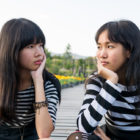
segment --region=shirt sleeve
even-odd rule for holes
[[[121,92],[121,89],[114,84],[110,81],[108,80],[103,83],[101,82],[99,78],[93,78],[95,79],[91,79],[86,86],[86,93],[84,99],[83,104],[79,113],[77,120],[77,125],[79,130],[86,133],[93,133],[94,129],[96,128],[103,116],[112,106],[113,103]]]
[[[56,88],[52,82],[51,81],[47,81],[45,84],[45,95],[48,102],[48,111],[52,119],[54,125],[55,127],[56,118],[57,108],[59,100],[58,93]]]

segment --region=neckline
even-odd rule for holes
[[[25,89],[20,90],[18,91],[19,93],[25,91],[34,87],[34,84],[32,82],[31,85]]]

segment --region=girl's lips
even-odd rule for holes
[[[107,65],[109,63],[107,62],[101,62],[102,65]]]
[[[39,65],[43,62],[39,60],[39,61],[34,62],[36,63],[34,64]]]

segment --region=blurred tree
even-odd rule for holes
[[[72,46],[68,43],[66,47],[66,49],[63,55],[64,58],[68,60],[68,59],[72,59],[71,47]]]
[[[46,69],[50,71],[51,66],[52,62],[52,60],[51,53],[47,50],[49,49],[45,48],[46,60],[46,66],[45,64]]]
[[[72,70],[73,66],[72,57],[71,49],[71,45],[68,43],[66,47],[66,49],[63,55],[63,57],[64,63],[62,64],[64,64],[63,67],[64,68],[69,69],[71,72],[72,75]]]
[[[96,61],[95,57],[88,57],[84,59],[75,59],[72,54],[71,51],[71,45],[69,44],[67,44],[66,49],[64,53],[65,54],[60,55],[56,55],[52,56],[50,52],[45,47],[45,52],[47,57],[46,64],[46,69],[54,74],[58,74],[68,76],[66,75],[71,75],[78,76],[87,77],[87,75],[89,75],[94,71],[96,70]]]

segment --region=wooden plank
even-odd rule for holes
[[[76,123],[76,119],[78,115],[79,111],[83,101],[84,93],[84,85],[82,84],[71,88],[63,89],[62,92],[62,100],[60,106],[58,108],[56,124],[55,129],[51,136],[52,140],[66,140],[67,136],[71,133],[75,131],[77,128]]]
[[[80,110],[83,100],[85,91],[84,88],[84,84],[82,84],[71,88],[63,89],[62,92],[62,100],[60,106],[58,108],[56,124],[55,129],[51,136],[51,139],[54,140],[66,140],[67,136],[76,130],[77,128],[76,123],[76,119]],[[104,124],[104,117],[103,119],[100,123],[100,125]]]

